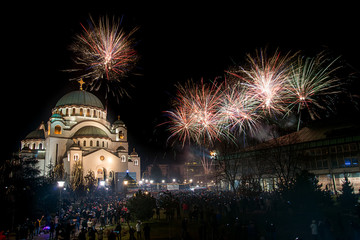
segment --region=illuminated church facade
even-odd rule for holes
[[[129,154],[129,146],[127,138],[127,128],[123,121],[119,118],[111,124],[107,120],[107,111],[100,100],[94,94],[81,89],[78,91],[73,91],[68,93],[58,100],[46,125],[42,122],[39,127],[27,135],[21,142],[21,149],[20,154],[24,157],[34,157],[38,160],[37,167],[43,176],[48,175],[49,171],[53,171],[55,165],[63,163],[64,168],[67,178],[66,180],[70,182],[72,177],[72,173],[76,162],[80,160],[84,176],[92,171],[95,177],[99,181],[106,181],[107,185],[112,181],[119,181],[128,173],[137,183],[140,179],[140,158],[134,149]]]

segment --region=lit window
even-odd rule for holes
[[[345,162],[345,166],[350,166],[351,164],[351,159],[350,158],[346,158],[344,160]]]
[[[138,160],[134,160],[134,165],[138,166],[136,165],[138,165]]]
[[[57,125],[56,124],[54,131],[55,134],[61,134],[61,126]]]
[[[122,131],[120,131],[119,134],[119,139],[124,139],[124,135]]]
[[[78,161],[79,159],[79,155],[78,154],[74,154],[73,159],[74,157],[74,161]]]
[[[122,155],[121,158],[121,162],[126,162],[126,158],[125,155]]]

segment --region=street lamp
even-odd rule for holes
[[[66,181],[57,181],[57,184],[59,188],[60,192],[60,201],[59,199],[60,203],[60,208],[63,208],[62,207],[62,189],[64,188],[65,182]],[[60,211],[62,209],[59,209],[59,210]]]
[[[105,181],[101,180],[99,183],[100,186],[105,187]]]
[[[126,196],[127,192],[127,186],[129,182],[127,181],[129,180],[124,180],[123,183],[124,187],[123,185],[123,190]]]

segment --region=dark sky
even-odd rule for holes
[[[68,80],[71,75],[62,71],[71,67],[71,53],[68,49],[74,35],[81,31],[80,23],[86,24],[90,13],[95,19],[105,14],[123,17],[123,27],[130,29],[138,25],[139,31],[134,35],[137,41],[136,48],[141,58],[136,70],[142,76],[130,76],[127,80],[134,82],[135,89],[131,90],[132,99],[122,99],[118,105],[112,97],[108,99],[109,106],[108,121],[113,122],[119,113],[128,127],[130,148],[135,146],[141,157],[150,159],[157,154],[160,155],[166,143],[166,134],[163,127],[155,127],[165,120],[162,111],[170,109],[169,101],[175,93],[174,83],[183,82],[191,78],[198,81],[202,76],[206,81],[220,75],[234,62],[239,63],[243,62],[245,53],[252,53],[258,48],[279,49],[284,52],[301,50],[308,55],[326,49],[336,56],[342,54],[344,62],[351,65],[351,71],[356,72],[360,67],[359,55],[360,51],[359,21],[355,13],[356,6],[322,6],[316,7],[312,5],[295,6],[273,5],[261,6],[261,3],[234,5],[195,6],[189,5],[153,5],[143,6],[138,3],[132,6],[111,3],[83,4],[78,7],[58,1],[59,5],[46,6],[42,4],[26,6],[14,3],[6,9],[2,8],[3,42],[3,76],[2,108],[3,112],[3,127],[6,133],[5,151],[7,155],[18,149],[21,139],[37,127],[43,121],[47,121],[58,99],[68,92],[78,89],[78,84]],[[104,97],[98,92],[94,92],[98,96],[105,103]]]

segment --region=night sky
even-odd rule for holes
[[[3,45],[4,55],[2,95],[2,127],[6,133],[6,141],[3,145],[6,157],[19,148],[21,140],[31,131],[38,127],[41,121],[47,122],[56,103],[64,94],[79,88],[77,83],[69,81],[71,74],[62,71],[72,67],[70,47],[75,34],[81,32],[80,23],[87,24],[90,13],[95,20],[104,15],[123,17],[123,27],[128,30],[138,25],[139,29],[134,36],[137,42],[136,48],[141,58],[135,70],[136,75],[130,75],[127,80],[134,84],[136,88],[129,90],[133,99],[121,99],[119,105],[113,97],[108,98],[108,120],[113,123],[119,113],[128,128],[130,148],[135,147],[140,156],[148,162],[161,155],[166,145],[167,134],[162,127],[156,127],[165,120],[163,112],[170,109],[169,101],[177,93],[173,84],[191,79],[198,80],[202,77],[206,80],[221,76],[227,68],[235,63],[243,63],[245,54],[252,53],[257,49],[266,47],[284,52],[301,50],[310,55],[325,49],[335,56],[340,55],[350,72],[357,74],[360,68],[360,47],[359,22],[355,12],[356,6],[322,6],[316,7],[312,5],[294,6],[273,5],[260,7],[257,2],[253,6],[233,4],[219,6],[165,5],[149,6],[102,3],[96,5],[84,4],[78,7],[67,4],[49,6],[12,4],[9,8],[2,8]],[[97,96],[106,104],[102,92],[92,92]]]

